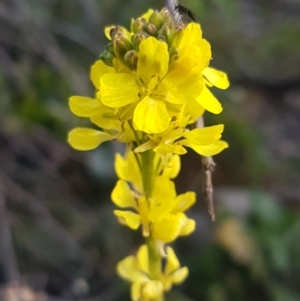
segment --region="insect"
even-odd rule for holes
[[[192,20],[196,22],[196,18],[193,12],[184,6],[180,4],[179,4],[175,6],[175,10],[179,15],[183,16],[187,16]]]

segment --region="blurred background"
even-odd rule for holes
[[[89,79],[90,67],[107,44],[103,32],[104,25],[119,24],[129,27],[131,17],[139,17],[149,8],[161,9],[164,5],[163,1],[103,0],[1,0],[0,9],[0,300],[17,300],[15,286],[6,284],[19,283],[24,301],[108,300],[112,301],[129,300],[129,286],[115,275],[115,264],[129,254],[133,254],[142,242],[139,231],[133,232],[117,224],[112,212],[114,208],[110,200],[110,193],[116,180],[113,167],[114,151],[120,147],[106,142],[97,150],[85,153],[72,150],[66,142],[67,131],[85,122],[71,114],[68,108],[68,98],[73,95],[94,96],[94,89]],[[223,113],[217,116],[205,114],[206,125],[225,123],[224,138],[231,147],[215,158],[217,166],[214,176],[217,221],[213,224],[209,219],[201,193],[201,168],[199,156],[192,152],[182,157],[182,170],[177,180],[178,193],[194,190],[198,193],[198,203],[187,213],[197,221],[197,231],[189,237],[178,239],[174,246],[182,264],[189,267],[190,275],[184,284],[169,294],[167,300],[228,301],[300,301],[300,83],[300,2],[296,0],[182,0],[182,4],[193,11],[201,24],[206,39],[210,41],[213,51],[212,66],[227,72],[232,86],[226,91],[214,90],[224,107]]]

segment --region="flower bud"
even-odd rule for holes
[[[149,23],[153,24],[157,29],[161,28],[163,22],[163,18],[161,14],[156,10],[152,13],[152,14],[149,19]]]
[[[147,34],[143,32],[143,33],[134,34],[132,37],[132,41],[133,49],[137,51],[139,51],[139,47],[140,43],[148,37],[148,34]]]
[[[119,59],[123,60],[124,56],[126,52],[131,50],[132,48],[132,44],[130,40],[125,36],[120,36],[115,39],[114,40],[114,51],[116,55]]]
[[[133,50],[127,51],[124,57],[124,62],[129,69],[132,70],[136,70],[137,66],[138,59],[138,55],[137,51]]]
[[[169,50],[169,58],[170,56],[169,63],[170,65],[178,59],[179,55],[178,48],[172,47],[170,47]]]
[[[156,29],[155,25],[148,23],[144,26],[145,33],[146,31],[149,35],[154,36],[157,34],[157,27]]]
[[[184,28],[182,26],[178,26],[178,24],[171,32],[168,38],[168,41],[169,47],[178,47],[180,44],[184,35]]]
[[[166,43],[166,37],[162,35],[159,35],[157,38],[157,40],[161,41]]]
[[[99,59],[101,59],[105,64],[109,66],[113,66],[113,61],[114,57],[111,53],[106,50],[104,51],[100,54]]]
[[[107,51],[114,56],[115,56],[114,52],[114,48],[112,43],[109,43],[106,47],[106,51]]]
[[[170,30],[167,24],[163,24],[163,25],[159,31],[158,34],[158,36],[164,36],[166,38],[169,36],[170,32]]]
[[[132,20],[131,27],[131,31],[134,33],[139,33],[143,31],[144,26],[144,22],[140,19],[135,19],[137,20]]]
[[[115,26],[111,28],[109,34],[112,40],[113,40],[117,37],[120,36],[124,36],[128,37],[129,35],[128,31],[123,27],[119,26]]]
[[[166,7],[162,9],[160,13],[163,18],[163,23],[169,26],[169,28],[173,28],[174,26],[174,21],[168,9],[168,7],[167,9]]]

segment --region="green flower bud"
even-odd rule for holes
[[[179,25],[177,25],[170,33],[168,37],[168,41],[169,47],[177,47],[181,42],[184,35],[184,30],[183,26]]]
[[[163,23],[167,25],[168,25],[169,28],[173,28],[174,26],[174,22],[173,18],[170,13],[168,9],[168,8],[164,7],[166,8],[163,8],[160,12],[160,13],[163,18]]]
[[[134,34],[132,37],[132,41],[133,49],[137,51],[139,51],[139,46],[142,41],[146,39],[149,35],[147,33],[143,32],[143,33]]]
[[[144,25],[145,23],[140,19],[135,19],[137,20],[133,20],[131,26],[131,31],[134,33],[139,33],[143,31]]]
[[[144,29],[149,35],[154,36],[157,34],[157,27],[156,29],[155,25],[148,23],[144,26]]]
[[[123,58],[126,52],[131,50],[132,48],[132,44],[130,40],[125,36],[123,35],[124,36],[120,36],[114,39],[113,43],[114,47],[114,52],[119,59],[123,60]]]
[[[166,38],[169,36],[170,32],[170,30],[167,24],[163,24],[163,25],[159,31],[158,34],[158,36],[164,36]]]
[[[133,50],[127,51],[124,57],[124,62],[129,69],[132,70],[136,70],[137,66],[138,59],[138,55],[137,51]]]
[[[153,24],[157,29],[161,28],[163,22],[163,18],[161,14],[156,10],[152,13],[152,14],[149,19],[149,23]]]
[[[106,50],[104,51],[100,54],[99,59],[101,59],[105,64],[109,66],[113,66],[113,61],[114,57],[111,53]]]
[[[110,36],[113,41],[116,37],[121,36],[126,36],[127,38],[128,34],[128,31],[124,28],[120,26],[114,26],[116,27],[112,27],[110,31]]]
[[[110,43],[106,46],[106,50],[111,54],[114,56],[115,56],[114,52],[114,48],[112,43]]]
[[[179,55],[179,53],[178,48],[172,47],[170,47],[169,50],[169,58],[170,56],[169,64],[173,63],[174,62],[178,59]]]
[[[157,38],[159,41],[166,42],[166,37],[161,35],[160,34]]]

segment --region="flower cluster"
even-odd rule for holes
[[[169,179],[176,177],[180,168],[180,161],[178,155],[169,156],[164,163],[160,161],[160,156],[155,154],[151,160],[153,169],[151,173],[151,178],[147,177],[147,183],[143,184],[143,179],[137,163],[142,161],[142,156],[135,157],[131,151],[126,158],[122,158],[120,155],[116,155],[115,165],[117,174],[120,179],[116,184],[111,196],[112,200],[118,207],[130,209],[131,210],[115,210],[115,214],[121,223],[134,230],[141,226],[143,230],[143,234],[146,238],[150,236],[160,242],[166,243],[175,240],[178,236],[190,234],[195,228],[195,221],[187,217],[184,213],[189,207],[193,205],[196,199],[194,192],[189,192],[177,196],[174,183]],[[151,191],[144,192],[145,185],[151,187]]]
[[[192,125],[202,116],[205,110],[218,115],[222,110],[222,106],[210,91],[212,86],[225,90],[229,85],[226,74],[209,66],[211,55],[210,45],[202,36],[200,25],[195,23],[175,23],[172,18],[168,9],[164,8],[160,12],[151,10],[139,18],[132,20],[130,31],[120,26],[109,26],[104,31],[109,43],[91,69],[91,80],[96,88],[95,98],[76,96],[70,98],[70,109],[77,116],[87,118],[100,129],[78,127],[70,131],[68,140],[72,147],[78,150],[85,151],[96,148],[105,141],[114,140],[128,144],[126,156],[116,155],[115,169],[119,179],[111,195],[112,201],[120,209],[113,211],[120,223],[134,230],[141,228],[147,244],[140,247],[136,257],[130,256],[121,261],[117,267],[118,275],[132,283],[132,300],[163,300],[163,292],[170,290],[173,284],[179,284],[188,276],[187,267],[180,268],[180,264],[172,248],[164,245],[182,236],[188,235],[195,230],[195,221],[187,216],[185,212],[194,204],[196,197],[194,191],[177,195],[173,180],[180,171],[180,155],[187,153],[186,146],[203,156],[212,156],[219,153],[229,145],[220,139],[224,128],[222,124],[208,127],[192,129]],[[166,262],[162,270],[162,261]]]
[[[220,152],[227,147],[227,143],[219,140],[223,129],[223,125],[188,131],[187,126],[195,122],[206,110],[216,114],[222,112],[222,106],[210,91],[208,87],[215,86],[225,90],[229,85],[226,74],[208,66],[211,59],[211,52],[210,45],[202,36],[200,25],[195,23],[185,24],[175,24],[167,10],[163,9],[160,13],[152,10],[140,18],[132,21],[131,32],[120,26],[109,27],[105,31],[107,36],[111,41],[100,57],[102,58],[93,65],[91,71],[91,79],[96,89],[96,98],[77,96],[70,97],[70,109],[77,116],[90,118],[91,122],[102,130],[96,130],[88,128],[76,128],[69,133],[69,143],[77,150],[90,150],[109,140],[116,140],[127,143],[136,142],[139,152],[151,149],[160,154],[174,153],[183,154],[187,151],[184,146],[193,148],[199,154],[205,156],[211,156]]]
[[[188,271],[187,267],[180,267],[180,263],[173,249],[169,245],[166,249],[166,262],[164,270],[160,274],[158,279],[154,280],[150,278],[150,268],[148,247],[146,245],[142,245],[139,249],[136,256],[129,256],[118,263],[117,268],[118,275],[124,279],[133,283],[131,290],[131,296],[132,300],[152,300],[159,297],[165,291],[169,291],[172,287],[173,284],[179,284],[183,282],[188,275]]]

